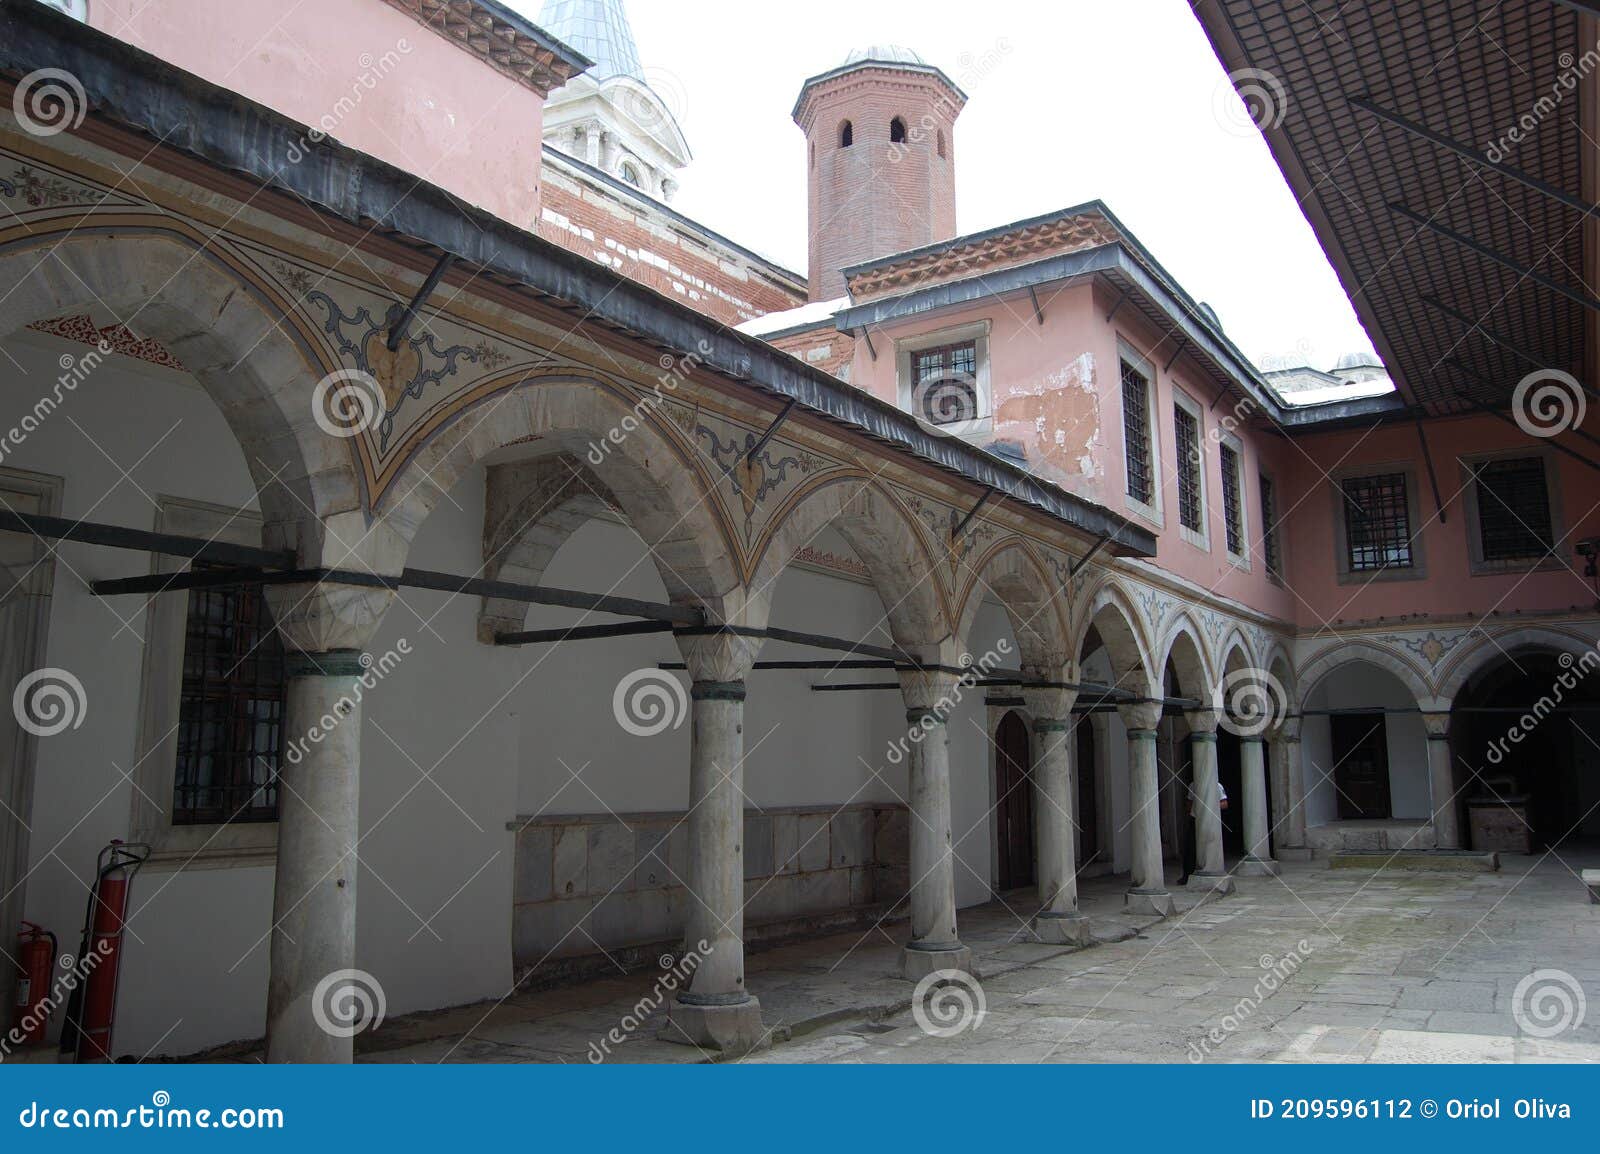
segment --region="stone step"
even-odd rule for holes
[[[1329,855],[1329,869],[1401,870],[1468,873],[1483,872],[1499,872],[1500,865],[1498,853],[1466,850],[1401,850],[1390,852],[1340,852]]]

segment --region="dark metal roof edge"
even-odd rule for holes
[[[71,72],[82,83],[91,110],[213,165],[289,194],[353,225],[374,223],[580,308],[584,314],[666,348],[698,351],[712,371],[797,402],[845,426],[884,441],[966,479],[1028,504],[1087,535],[1108,537],[1120,551],[1154,556],[1155,536],[1111,511],[966,443],[926,432],[906,413],[690,308],[453,197],[438,187],[327,138],[310,145],[307,127],[48,8],[32,3],[0,8],[0,71],[21,77],[44,62]]]
[[[1316,432],[1331,431],[1328,427],[1336,423],[1372,417],[1405,416],[1408,420],[1415,410],[1397,392],[1385,395],[1323,402],[1313,405],[1286,407],[1280,424],[1289,432]]]
[[[543,153],[557,157],[561,163],[570,165],[587,177],[598,179],[611,189],[644,201],[670,218],[707,237],[769,270],[777,277],[791,279],[803,295],[807,282],[806,277],[717,232],[635,187],[546,142],[542,146]]]
[[[876,67],[929,75],[940,80],[952,90],[964,105],[970,98],[941,68],[934,65],[871,59],[865,59],[844,64],[809,77],[804,80],[791,113],[791,119],[797,120],[807,93],[813,85],[862,68]]]
[[[487,12],[492,18],[509,26],[516,34],[525,36],[560,58],[575,69],[574,75],[581,74],[594,66],[595,62],[574,48],[560,40],[519,13],[494,0],[471,0],[474,4]]]

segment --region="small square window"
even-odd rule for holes
[[[977,351],[975,342],[967,341],[915,351],[911,354],[912,396],[921,419],[933,425],[951,425],[974,420],[982,415],[977,378]]]
[[[1369,573],[1413,567],[1413,560],[1407,478],[1405,473],[1397,472],[1371,476],[1347,478],[1340,483],[1344,516],[1347,570],[1352,573]]]
[[[1552,518],[1544,458],[1539,457],[1491,459],[1472,466],[1476,493],[1477,518],[1482,560],[1486,562],[1538,562],[1548,557],[1553,548]]]

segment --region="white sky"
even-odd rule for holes
[[[841,64],[850,48],[879,43],[904,44],[947,72],[970,98],[956,129],[958,228],[965,233],[1100,198],[1194,297],[1212,304],[1235,342],[1255,360],[1274,354],[1328,369],[1342,353],[1372,348],[1258,131],[1252,126],[1185,0],[967,0],[815,0],[781,5],[735,0],[628,0],[627,7],[649,81],[678,116],[694,155],[673,206],[729,238],[804,273],[807,243],[803,136],[788,116],[804,78]],[[512,0],[514,6],[536,17],[539,0]]]

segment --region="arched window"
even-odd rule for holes
[[[620,174],[623,180],[636,187],[642,187],[642,181],[638,170],[630,163],[625,162],[621,168]]]
[[[853,146],[853,124],[847,119],[841,127],[840,136],[840,147],[847,148]]]
[[[907,134],[905,122],[901,117],[896,117],[891,120],[890,129],[890,137],[891,143],[905,143]]]

